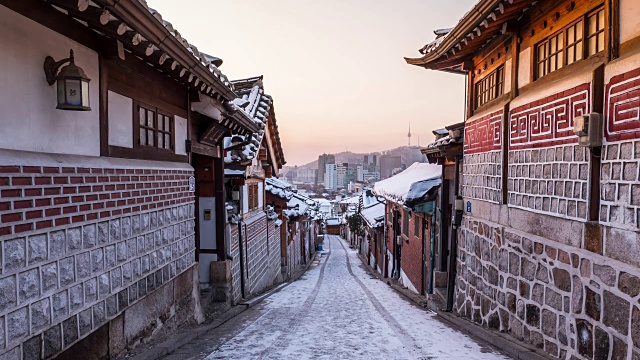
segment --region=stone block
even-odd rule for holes
[[[231,279],[231,262],[228,260],[224,261],[212,261],[210,264],[210,279],[209,279],[212,284],[221,284],[229,282]]]
[[[579,354],[590,359],[593,358],[593,326],[586,320],[580,319],[576,319],[577,343],[577,349]]]
[[[44,358],[48,358],[47,359],[61,351],[62,347],[62,334],[60,324],[46,330],[43,334],[43,352]]]
[[[105,245],[109,243],[109,223],[106,221],[97,224],[97,244],[101,246]]]
[[[58,288],[58,273],[57,262],[52,263],[41,266],[41,270],[42,292],[45,293],[54,290]]]
[[[57,293],[52,296],[53,321],[56,321],[66,316],[69,312],[69,302],[67,290]]]
[[[6,316],[7,330],[7,337],[9,344],[28,335],[29,331],[29,320],[28,307],[26,306],[15,311],[10,313]]]
[[[115,266],[116,264],[116,249],[115,245],[109,245],[104,248],[105,258],[105,268],[111,268]]]
[[[66,320],[62,322],[63,338],[63,347],[68,347],[77,340],[79,336],[78,329],[78,322],[77,315],[73,315],[73,316]]]
[[[121,239],[124,240],[128,239],[132,236],[131,227],[131,219],[128,217],[123,217],[121,220],[121,224],[122,228],[121,233]]]
[[[616,283],[616,277],[617,273],[612,267],[607,265],[603,265],[593,264],[593,274],[602,280],[603,283],[609,286],[613,287]]]
[[[127,259],[127,252],[128,254],[127,248],[126,241],[121,241],[116,244],[117,263],[120,264],[126,261]]]
[[[629,329],[630,305],[629,302],[621,298],[610,292],[605,290],[603,293],[603,323],[607,326],[614,328],[622,334],[627,336]]]
[[[71,310],[75,310],[81,308],[84,303],[84,295],[83,284],[79,284],[74,286],[69,289],[69,301]]]
[[[631,326],[631,338],[633,339],[633,343],[636,347],[640,348],[640,307],[638,306],[634,306],[632,311]]]
[[[35,299],[40,295],[40,278],[38,269],[36,268],[20,273],[18,277],[18,282],[19,286],[18,297],[20,303]]]
[[[157,318],[167,311],[174,302],[173,286],[169,284],[161,287],[156,291],[151,293],[137,302],[130,310],[125,312],[125,335],[126,339],[132,339],[140,334],[148,325],[152,320]]]
[[[107,298],[105,302],[106,302],[106,311],[107,317],[111,318],[111,317],[115,316],[118,312],[118,304],[117,295],[113,295],[113,296]]]
[[[106,320],[106,315],[105,302],[103,301],[98,303],[92,307],[93,316],[93,320],[96,327],[101,326]]]
[[[87,278],[91,275],[91,259],[90,252],[89,251],[76,255],[75,259],[76,263],[75,263],[77,271],[77,279],[80,280]]]
[[[85,281],[84,285],[84,289],[85,303],[89,304],[95,302],[97,299],[98,289],[97,278],[93,278],[86,281]]]
[[[92,327],[92,310],[93,309],[89,308],[82,311],[78,314],[78,322],[79,326],[78,327],[80,336],[83,336],[87,334],[91,331]]]
[[[571,276],[568,271],[555,267],[552,270],[554,281],[555,286],[560,290],[566,292],[571,292]]]
[[[110,293],[110,278],[109,273],[102,273],[104,274],[100,274],[97,278],[98,282],[98,296],[99,298],[103,298]]]
[[[612,352],[611,359],[625,359],[627,355],[627,344],[622,340],[621,340],[615,336],[613,336],[613,348]]]
[[[549,271],[546,266],[540,263],[538,263],[538,265],[536,273],[536,279],[544,283],[548,284],[549,282]]]
[[[88,249],[93,248],[96,244],[97,238],[96,229],[96,225],[94,224],[90,224],[92,225],[87,225],[83,227],[82,231],[83,243],[83,247],[84,249]]]
[[[40,335],[31,338],[26,341],[22,345],[22,360],[37,360],[41,359],[42,345],[42,339]]]
[[[541,324],[541,328],[543,333],[548,336],[555,339],[557,332],[557,317],[555,313],[546,309],[542,310]]]
[[[594,346],[595,344],[594,354],[594,359],[609,359],[609,353],[611,341],[609,333],[597,326],[595,327]]]
[[[122,286],[122,270],[119,266],[110,272],[110,280],[112,288],[112,292],[118,289]]]
[[[104,252],[103,248],[98,248],[96,249],[91,251],[91,272],[95,274],[103,270],[104,268]]]
[[[4,256],[4,272],[12,272],[24,268],[26,261],[26,253],[25,240],[23,237],[18,239],[8,240],[4,242],[3,250]]]
[[[120,220],[117,219],[109,221],[109,242],[112,243],[120,240],[121,229],[120,228]]]
[[[531,297],[531,299],[541,305],[545,304],[544,303],[544,286],[539,283],[535,283],[533,287]]]
[[[81,228],[72,228],[67,230],[67,249],[69,253],[75,252],[76,251],[82,249],[82,232]]]
[[[67,247],[66,242],[66,235],[64,230],[59,231],[55,231],[50,233],[49,238],[49,259],[56,259],[61,257],[65,255]]]
[[[42,235],[30,236],[27,241],[28,247],[27,256],[28,264],[31,265],[46,261],[47,259],[47,234]]]
[[[127,339],[124,333],[124,314],[111,321],[109,328],[109,348],[112,353],[112,355],[116,356],[123,353],[127,344]]]
[[[562,311],[563,309],[562,297],[560,294],[553,290],[549,288],[547,288],[545,292],[545,304],[557,310]]]
[[[560,315],[558,318],[558,327],[557,338],[561,344],[566,346],[568,343],[567,338],[566,319],[564,316]]]
[[[601,296],[589,287],[585,287],[586,291],[585,292],[585,312],[588,316],[597,321],[600,321],[601,317],[601,311],[602,307],[601,300]]]
[[[138,239],[135,238],[127,240],[127,258],[131,259],[135,257],[137,253],[137,240]]]
[[[75,264],[74,257],[70,256],[59,261],[60,285],[61,287],[65,287],[75,282]]]
[[[7,310],[17,304],[17,292],[16,275],[12,275],[0,279],[0,312],[4,313]]]
[[[37,302],[36,302],[31,305],[31,329],[32,333],[34,333],[46,326],[51,324],[51,314],[50,299],[46,298]]]
[[[532,304],[528,304],[525,306],[526,318],[526,323],[530,326],[537,328],[540,328],[540,308],[537,306]]]

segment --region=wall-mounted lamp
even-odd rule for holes
[[[45,58],[44,67],[47,82],[50,86],[57,82],[57,94],[58,104],[57,109],[65,110],[84,111],[90,111],[89,90],[89,83],[91,80],[86,75],[83,69],[75,65],[73,50],[70,50],[70,57],[56,62],[50,55]],[[60,69],[61,66],[67,63],[69,64]]]

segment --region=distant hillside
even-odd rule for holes
[[[378,152],[374,152],[369,154],[376,155],[388,154],[393,155],[400,155],[402,163],[408,166],[416,162],[426,162],[426,158],[420,151],[421,147],[412,147],[404,146],[399,148]],[[357,163],[359,164],[363,162],[363,158],[366,153],[355,153],[347,151],[334,154],[336,158],[336,163]],[[315,169],[319,168],[317,160],[301,166],[302,167],[309,167]]]

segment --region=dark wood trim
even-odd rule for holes
[[[149,147],[141,148],[128,148],[116,146],[109,146],[109,157],[124,158],[146,160],[188,163],[188,156],[184,155],[177,155],[177,154],[165,151],[158,151],[154,148]]]
[[[608,19],[609,23],[607,27],[608,31],[610,31],[610,34],[607,38],[609,42],[609,47],[606,49],[609,49],[609,61],[619,58],[620,36],[620,9],[619,0],[605,0],[608,2],[608,6],[607,6],[609,13]]]
[[[466,116],[465,121],[473,116],[475,112],[474,106],[474,78],[475,74],[474,71],[467,71],[467,91],[466,108],[467,106],[466,112]]]
[[[28,18],[62,35],[98,52],[101,50],[103,41],[102,37],[68,16],[56,10],[44,1],[16,0],[3,0],[0,6],[4,6],[19,14]]]
[[[108,156],[109,152],[109,128],[108,105],[108,70],[105,64],[105,60],[103,56],[99,56],[99,72],[100,76],[99,81],[99,111],[100,133],[100,152],[101,156]]]
[[[215,198],[215,204],[217,217],[216,218],[216,245],[218,257],[218,260],[226,260],[227,258],[228,251],[226,247],[225,230],[225,225],[226,221],[225,216],[225,196],[224,173],[224,161],[220,158],[213,158]]]
[[[140,91],[128,85],[120,83],[119,81],[113,79],[109,79],[109,90],[133,99],[147,104],[152,107],[157,108],[164,111],[183,118],[187,119],[187,111],[156,98],[142,91]]]
[[[511,48],[512,58],[511,81],[511,99],[513,100],[518,96],[519,92],[518,85],[519,87],[518,76],[518,72],[520,64],[519,60],[520,48],[520,44],[518,40],[518,36],[514,35],[512,38],[512,43]]]
[[[590,151],[590,175],[591,183],[588,216],[588,221],[598,221],[600,212],[600,190],[601,168],[601,148],[597,148]],[[604,110],[605,72],[605,65],[601,64],[598,68],[593,71],[592,90],[591,100],[592,102],[592,111],[598,113],[602,114]]]
[[[508,179],[509,171],[508,173],[509,163],[509,137],[510,121],[509,117],[510,109],[510,102],[508,102],[504,105],[503,116],[502,139],[503,144],[502,149],[502,164],[501,168],[502,192],[502,198],[499,204],[507,204],[508,192]]]

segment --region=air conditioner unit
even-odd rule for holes
[[[601,114],[597,113],[589,113],[591,114],[582,115],[574,118],[574,134],[579,137],[579,145],[585,147],[594,148],[602,146],[603,128],[603,118]]]

